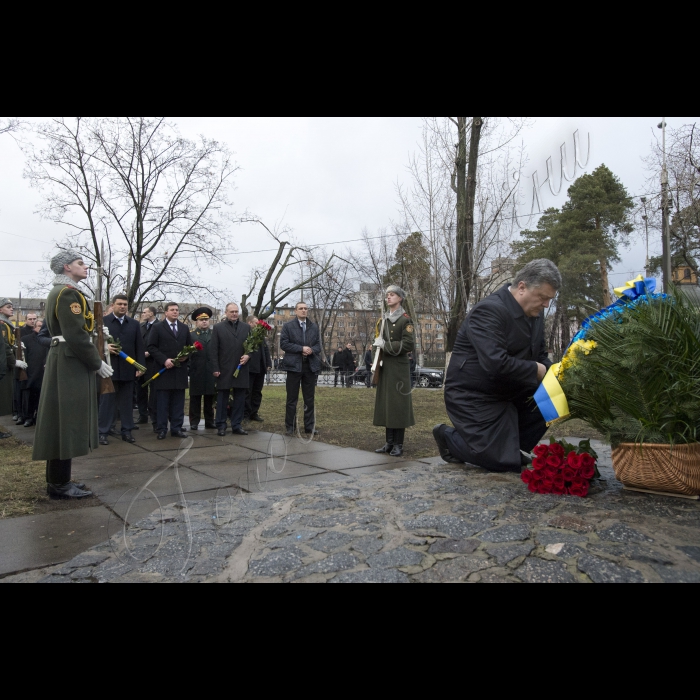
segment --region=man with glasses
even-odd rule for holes
[[[458,334],[447,376],[445,393],[446,407],[454,428],[443,425],[435,427],[434,436],[444,460],[450,463],[469,463],[493,472],[519,472],[531,461],[529,455],[546,433],[547,426],[539,410],[531,399],[550,367],[544,331],[544,311],[550,307],[562,285],[561,273],[550,260],[534,260],[516,275],[512,285],[507,285],[478,304],[468,316]]]
[[[314,436],[319,434],[316,429],[315,408],[315,393],[318,375],[321,370],[321,354],[322,350],[319,326],[308,319],[309,311],[308,305],[302,302],[296,305],[296,318],[283,326],[280,343],[280,347],[286,353],[280,369],[287,372],[287,403],[285,424],[287,436],[294,436],[297,426],[297,411],[300,388],[304,399],[304,428],[307,435]]]

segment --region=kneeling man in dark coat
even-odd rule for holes
[[[547,352],[544,336],[544,313],[556,296],[562,284],[561,276],[556,266],[550,260],[537,260],[528,264],[515,278],[514,282],[479,303],[468,316],[458,334],[447,377],[445,394],[447,411],[455,429],[442,425],[435,428],[434,435],[442,457],[448,462],[473,464],[493,472],[520,471],[528,461],[522,453],[530,454],[546,433],[547,425],[532,398],[551,365]]]

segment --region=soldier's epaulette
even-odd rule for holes
[[[405,312],[404,317],[410,319],[410,317],[408,313],[406,313]]]

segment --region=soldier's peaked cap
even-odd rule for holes
[[[194,311],[191,315],[192,319],[195,321],[209,319],[213,318],[213,311],[205,306]]]

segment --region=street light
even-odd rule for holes
[[[645,275],[648,279],[650,276],[650,271],[649,242],[649,228],[648,221],[647,204],[648,200],[647,197],[642,197],[641,201],[644,206],[645,213],[643,219],[645,223],[646,235],[646,256],[645,271]]]
[[[661,181],[662,189],[662,228],[663,250],[663,278],[664,292],[668,294],[670,290],[671,276],[672,272],[671,267],[670,233],[669,200],[669,182],[667,165],[666,146],[666,130],[667,124],[664,117],[662,122],[658,126],[663,135],[663,165]]]

